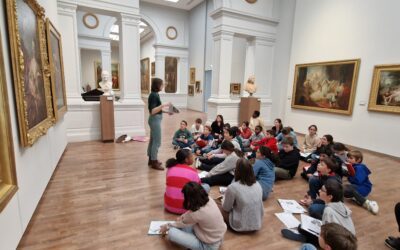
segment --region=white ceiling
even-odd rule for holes
[[[140,0],[140,2],[145,2],[159,5],[172,7],[175,8],[186,10],[190,10],[196,6],[200,3],[204,1],[202,0],[180,0],[176,3],[171,2],[163,0]]]

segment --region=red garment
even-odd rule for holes
[[[274,154],[278,154],[279,151],[277,145],[277,141],[275,137],[270,138],[264,137],[264,138],[257,142],[252,142],[251,145],[253,145],[255,147],[254,150],[257,151],[260,146],[265,146],[269,148]]]
[[[252,133],[251,129],[247,127],[247,128],[242,131],[244,132],[240,132],[240,136],[244,139],[249,139],[251,137]]]

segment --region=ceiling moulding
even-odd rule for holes
[[[91,10],[96,10],[96,13],[101,14],[112,15],[112,17],[116,13],[125,13],[130,14],[139,15],[139,0],[122,1],[100,0],[76,0],[79,9],[86,10],[90,9]],[[60,1],[64,2],[67,0],[58,0],[60,3]],[[123,2],[128,2],[131,4],[126,4]]]
[[[243,20],[266,24],[272,26],[276,26],[278,25],[280,20],[276,18],[263,17],[242,11],[224,7],[220,7],[210,13],[210,16],[214,19],[218,18],[222,16],[228,16]]]

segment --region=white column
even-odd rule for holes
[[[121,96],[122,102],[126,99],[135,99],[141,102],[140,75],[140,45],[139,26],[140,16],[131,14],[120,13],[120,18],[119,22],[120,28],[120,42],[119,51],[120,65],[121,87]]]
[[[157,78],[164,79],[165,73],[165,56],[161,55],[159,55],[158,50],[159,49],[156,49],[155,54],[155,75]]]
[[[254,75],[255,73],[255,81],[257,85],[257,96],[271,98],[271,89],[273,69],[274,53],[274,44],[266,39],[256,37],[254,42],[255,46],[254,48],[255,70]]]
[[[231,70],[233,39],[233,32],[223,31],[218,31],[212,34],[214,39],[213,51],[213,63],[212,82],[212,86],[211,99],[229,99],[230,97],[229,90],[230,92],[231,74]]]
[[[188,90],[189,77],[188,68],[189,70],[189,65],[188,58],[186,57],[180,57],[178,60],[178,80],[177,85],[178,83],[177,89],[177,93],[182,93],[187,94]]]
[[[66,88],[66,95],[68,99],[72,99],[81,100],[81,95],[80,95],[82,91],[80,67],[81,62],[80,59],[80,53],[78,41],[78,36],[76,12],[77,8],[77,1],[69,0],[58,0],[58,22],[63,25],[59,25],[59,30],[62,35],[63,54],[64,68],[65,82]],[[72,100],[68,100],[68,104],[72,104]]]
[[[111,48],[108,50],[104,50],[106,49],[101,50],[102,69],[108,71],[111,77]]]

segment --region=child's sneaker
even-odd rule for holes
[[[365,206],[368,210],[369,211],[373,214],[376,215],[379,211],[379,207],[377,202],[375,201],[366,200],[365,205]]]

